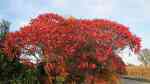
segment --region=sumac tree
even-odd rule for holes
[[[83,83],[88,84],[107,84],[111,81],[111,84],[117,84],[113,80],[114,78],[112,74],[116,73],[120,73],[124,71],[125,65],[119,56],[117,52],[122,50],[127,47],[134,52],[138,52],[140,49],[140,39],[131,33],[127,27],[118,23],[112,21],[100,19],[96,19],[90,20],[85,19],[65,18],[56,14],[50,13],[41,15],[34,19],[27,25],[23,27],[18,31],[9,33],[6,36],[7,39],[5,41],[3,50],[7,55],[11,59],[21,59],[19,60],[30,58],[37,58],[33,60],[25,60],[31,62],[35,62],[36,66],[41,65],[47,77],[46,76],[45,84],[54,84],[61,83],[70,84],[74,83],[79,84]],[[29,66],[26,61],[24,63]]]

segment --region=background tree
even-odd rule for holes
[[[143,64],[147,66],[148,65],[150,65],[150,49],[144,48],[146,49],[142,49],[139,54],[138,58]]]
[[[10,22],[5,20],[1,20],[0,25],[0,39],[4,38],[6,34],[9,30],[10,24]]]

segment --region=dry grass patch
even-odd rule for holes
[[[150,81],[150,65],[149,67],[141,66],[129,66],[127,67],[126,68],[126,72],[127,70],[126,74],[129,76],[134,76],[140,78],[149,79]]]

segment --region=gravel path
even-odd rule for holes
[[[125,79],[120,80],[122,81],[122,84],[150,84],[150,82],[145,82],[133,80]]]

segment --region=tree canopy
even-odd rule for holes
[[[145,65],[148,66],[146,65],[150,65],[150,49],[142,49],[140,52],[138,57],[141,62]]]
[[[16,58],[22,59],[27,57],[25,56],[32,56],[36,58],[36,65],[43,63],[42,64],[44,67],[45,71],[48,75],[49,76],[55,77],[55,81],[61,77],[63,82],[64,81],[77,80],[85,79],[82,82],[89,78],[92,80],[94,80],[90,78],[96,78],[103,75],[99,75],[104,71],[113,72],[119,72],[124,69],[124,65],[125,66],[117,52],[122,50],[127,47],[133,51],[134,52],[138,52],[140,49],[140,38],[132,34],[127,27],[121,24],[109,20],[99,19],[88,20],[88,19],[65,18],[56,14],[51,13],[40,15],[38,17],[32,20],[31,20],[30,24],[27,25],[23,27],[18,31],[14,32],[11,32],[6,35],[6,39],[4,43],[4,47],[3,50],[7,56],[11,59],[18,59]],[[31,62],[31,59],[26,61]],[[104,78],[106,77],[102,77],[100,78]],[[104,79],[99,79],[102,80]]]

